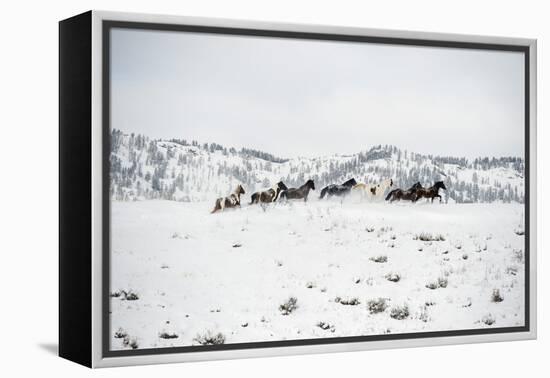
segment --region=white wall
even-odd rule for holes
[[[550,40],[549,12],[544,1],[464,0],[453,3],[435,0],[317,1],[281,0],[264,2],[249,0],[146,1],[142,0],[98,1],[63,0],[54,2],[40,1],[3,2],[0,39],[0,89],[2,97],[0,112],[0,160],[2,176],[0,180],[0,273],[2,300],[0,316],[0,350],[2,375],[7,377],[40,374],[74,377],[92,375],[90,371],[54,356],[57,340],[57,60],[58,53],[57,21],[89,9],[114,10],[336,25],[539,38],[539,70],[539,194],[546,188],[544,163],[550,154],[542,145],[548,134],[544,129],[549,99],[547,93],[550,77],[544,72],[549,63],[545,43]],[[544,295],[550,284],[545,264],[541,213],[546,209],[547,200],[539,199],[539,336],[537,341],[293,357],[131,368],[127,370],[111,369],[95,372],[96,376],[110,377],[126,373],[135,377],[166,376],[202,376],[285,377],[301,374],[319,377],[367,376],[376,377],[462,377],[476,375],[511,377],[537,375],[547,365],[549,328],[547,321],[548,305]]]

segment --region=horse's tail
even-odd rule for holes
[[[395,190],[391,190],[388,194],[385,199],[386,201],[390,200],[390,199],[393,195],[398,189],[393,189]]]
[[[252,194],[251,199],[251,201],[249,205],[251,205],[255,203],[257,195],[257,193],[253,193],[255,194]]]
[[[326,194],[328,190],[328,186],[324,188],[321,191],[320,195],[320,199],[323,199]]]
[[[212,214],[221,209],[220,203],[220,199],[217,199],[215,203],[215,205],[213,209],[210,213]]]

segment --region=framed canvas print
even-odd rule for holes
[[[536,41],[528,39],[456,35],[90,11],[60,22],[60,356],[88,366],[95,367],[510,340],[536,338]]]

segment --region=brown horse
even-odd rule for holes
[[[432,187],[426,188],[421,188],[417,189],[416,193],[417,195],[416,200],[414,200],[414,202],[418,201],[421,198],[426,198],[431,199],[432,204],[434,199],[436,197],[440,198],[440,203],[442,202],[442,198],[439,194],[439,189],[447,190],[447,189],[443,181],[437,181]]]
[[[287,186],[281,181],[273,187],[265,191],[257,192],[251,195],[251,200],[250,205],[260,203],[268,203],[275,202],[279,195],[282,190],[288,190]]]
[[[219,210],[223,211],[225,208],[229,208],[240,207],[240,195],[245,193],[243,186],[239,184],[235,190],[230,196],[218,198],[215,203],[215,206],[211,213],[214,213]]]
[[[401,200],[409,200],[415,202],[417,199],[417,190],[424,188],[422,186],[419,181],[412,186],[412,187],[407,190],[400,189],[400,188],[390,191],[384,200],[392,202],[396,200],[400,201]]]

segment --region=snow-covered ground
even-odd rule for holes
[[[514,204],[358,203],[350,199],[345,202],[312,200],[306,203],[300,201],[263,207],[243,205],[241,209],[211,215],[212,202],[185,203],[168,201],[112,202],[111,308],[111,349],[164,347],[197,345],[203,336],[222,334],[226,343],[285,340],[514,326],[524,325],[524,267],[523,204]],[[285,316],[279,307],[293,297],[297,299],[296,308]],[[435,239],[431,241],[418,240],[419,236]]]

